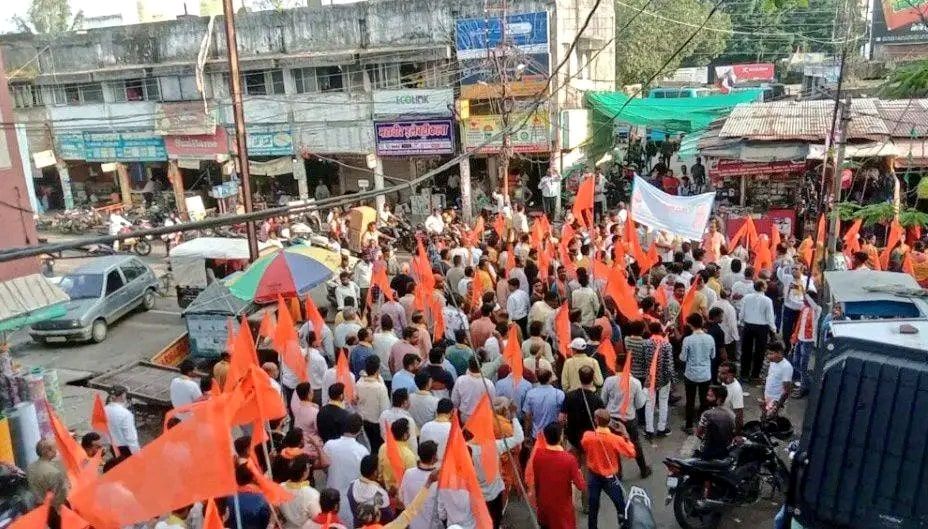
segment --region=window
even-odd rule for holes
[[[403,88],[420,88],[424,86],[424,70],[418,63],[403,63],[399,65],[400,80]]]
[[[247,95],[259,95],[284,94],[285,92],[282,70],[272,70],[268,71],[264,71],[246,72],[243,77],[243,93]]]
[[[132,262],[122,267],[122,271],[127,283],[132,281],[142,276],[146,273],[147,269],[145,266],[140,263],[136,262]]]
[[[309,67],[305,68],[292,69],[292,73],[294,78],[296,93],[309,93],[319,91],[316,75],[316,68]]]
[[[13,101],[14,108],[26,108],[43,105],[41,89],[37,86],[29,84],[11,84],[10,89]]]
[[[121,81],[114,83],[114,96],[116,101],[121,102],[148,101],[161,101],[161,96],[158,78],[145,78],[143,79],[134,79]]]
[[[197,89],[195,76],[191,75],[185,76],[171,76],[159,78],[160,84],[160,89],[162,101],[195,101],[201,98],[199,91]]]
[[[342,67],[338,66],[315,67],[319,90],[323,92],[339,92],[345,90]]]
[[[366,66],[367,74],[373,89],[386,89],[398,87],[400,82],[399,64],[375,64]]]
[[[55,105],[76,105],[92,103],[103,103],[103,96],[102,85],[99,83],[89,83],[85,84],[73,84],[56,86],[53,90]]]
[[[109,272],[107,276],[106,289],[106,296],[114,293],[124,286],[123,279],[118,270],[114,270]]]

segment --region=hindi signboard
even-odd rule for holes
[[[396,121],[375,123],[377,154],[383,156],[397,156],[447,154],[453,153],[454,149],[453,122],[449,120]]]

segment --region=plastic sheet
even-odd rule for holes
[[[35,403],[29,402],[21,402],[12,408],[8,415],[10,431],[13,444],[13,449],[16,463],[20,468],[24,469],[31,463],[38,459],[35,449],[37,444],[41,437]]]

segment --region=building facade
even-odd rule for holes
[[[614,12],[610,2],[603,2],[575,47],[570,45],[595,2],[588,0],[567,1],[509,0],[504,11],[481,0],[383,0],[236,15],[250,164],[260,204],[310,196],[321,181],[336,195],[413,179],[467,149],[480,151],[461,169],[487,179],[486,192],[498,177],[498,148],[474,148],[487,133],[498,129],[503,106],[514,115],[534,101],[545,100],[523,129],[512,134],[515,166],[534,175],[572,150],[561,142],[561,111],[581,108],[583,91],[614,87]],[[37,194],[46,198],[51,209],[142,199],[153,183],[179,200],[199,196],[202,203],[236,191],[231,166],[226,160],[235,147],[223,19],[186,16],[171,21],[94,29],[53,38],[37,35],[7,35],[0,38],[0,48],[7,58],[15,118],[31,153],[54,154],[53,163],[41,168],[31,164]],[[460,36],[481,23],[492,29],[494,18],[509,20],[506,42],[474,42]],[[501,48],[511,70],[487,68]],[[500,106],[500,79],[506,79],[508,105]],[[550,86],[543,81],[563,62]],[[560,88],[549,101],[546,95],[553,85]]]

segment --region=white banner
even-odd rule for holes
[[[715,195],[715,191],[694,196],[680,196],[670,195],[653,186],[640,177],[635,177],[631,201],[632,216],[635,221],[653,228],[665,230],[689,240],[701,240],[712,211]]]

